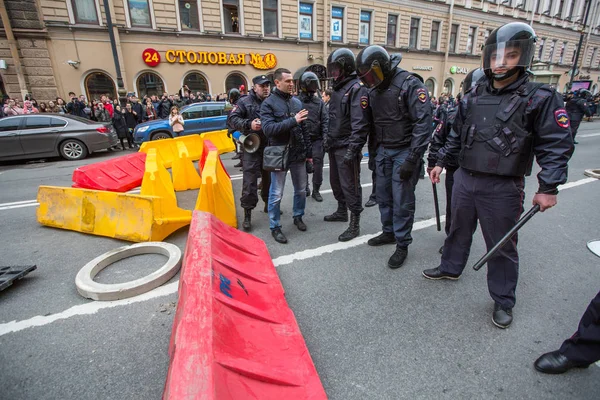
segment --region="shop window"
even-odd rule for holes
[[[117,98],[117,92],[115,84],[111,77],[105,73],[101,72],[94,72],[85,77],[85,86],[87,98],[91,101],[94,100],[99,100],[101,96],[105,95],[112,99]]]
[[[239,18],[239,0],[222,0],[223,8],[224,33],[240,33]]]
[[[149,5],[148,0],[128,0],[128,4],[131,26],[136,27],[151,27],[151,23]]]
[[[475,27],[469,27],[469,30],[467,44],[467,50],[466,48],[467,53],[472,54],[473,54],[475,39],[476,41],[476,32],[477,28]]]
[[[184,79],[183,84],[188,86],[193,93],[199,92],[206,93],[209,91],[207,81],[205,77],[199,73],[189,73]]]
[[[263,0],[263,9],[264,31],[264,36],[278,36],[278,0]]]
[[[344,9],[340,7],[332,7],[331,28],[331,42],[343,42],[343,27]]]
[[[454,53],[456,53],[456,48],[457,40],[459,33],[459,25],[455,24],[452,24],[450,35],[449,52]]]
[[[454,84],[452,80],[450,79],[446,79],[444,83],[444,93],[447,94],[453,94],[453,88]]]
[[[226,79],[225,84],[227,93],[232,89],[234,88],[239,89],[241,85],[244,85],[246,89],[248,86],[246,79],[240,74],[234,73],[229,75]]]
[[[435,83],[434,79],[430,78],[426,80],[424,84],[426,88],[430,95],[431,96],[433,96],[435,92]]]
[[[438,49],[439,38],[440,28],[440,21],[433,21],[432,24],[430,42],[430,50],[437,51]]]
[[[386,45],[391,47],[395,47],[396,45],[397,30],[398,16],[396,15],[388,15],[387,36],[386,41]]]
[[[360,44],[368,45],[370,41],[370,33],[371,15],[371,11],[361,11],[360,14],[359,40]]]
[[[418,18],[411,18],[410,23],[409,45],[409,48],[416,49],[418,48],[419,32],[420,19]]]
[[[179,10],[181,25],[182,30],[200,30],[199,18],[198,7],[198,0],[179,0]]]
[[[83,24],[99,24],[97,14],[96,4],[95,0],[71,0],[75,21],[76,23]]]
[[[165,92],[164,83],[161,77],[156,74],[151,72],[147,72],[142,74],[138,77],[136,82],[137,90],[138,97],[141,98],[145,96],[150,96],[155,95],[160,96]]]
[[[313,25],[313,4],[309,3],[300,3],[299,14],[299,37],[302,39],[313,39],[312,27]]]

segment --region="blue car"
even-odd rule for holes
[[[185,122],[183,135],[198,134],[211,131],[226,129],[226,123],[227,115],[232,107],[228,102],[206,102],[204,103],[195,103],[182,107],[181,113]],[[133,134],[135,143],[140,144],[147,141],[165,139],[180,136],[180,134],[174,133],[167,119],[158,120],[150,121],[137,125]]]

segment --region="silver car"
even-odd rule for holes
[[[6,117],[0,120],[0,161],[61,156],[68,160],[79,160],[96,151],[109,149],[118,143],[117,135],[111,124],[92,121],[84,118],[69,115],[55,114],[31,114]]]

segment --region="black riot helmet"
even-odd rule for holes
[[[485,75],[483,69],[481,68],[477,68],[470,71],[469,72],[466,76],[463,82],[462,87],[462,92],[465,93],[469,90],[473,88],[478,81]]]
[[[588,90],[584,89],[580,89],[578,92],[578,97],[586,100],[590,100],[593,96],[592,93]]]
[[[228,95],[228,99],[230,103],[230,104],[235,105],[241,96],[241,94],[239,90],[235,88],[233,88],[229,91]]]
[[[356,62],[357,66],[357,74],[366,87],[371,88],[377,87],[379,85],[391,74],[394,68],[392,59],[388,53],[383,47],[376,45],[372,45],[365,48],[359,52]]]
[[[525,72],[532,62],[535,50],[536,35],[532,27],[527,24],[520,22],[513,22],[504,25],[491,32],[485,44],[483,52],[483,68],[486,76],[491,79],[498,80],[503,80],[519,72]],[[505,67],[503,66],[507,66],[494,74],[493,69]]]
[[[312,72],[308,71],[303,73],[300,80],[300,91],[311,94],[316,92],[321,89],[319,80],[316,74]]]
[[[327,64],[327,76],[332,79],[335,84],[340,82],[355,72],[355,57],[353,52],[346,48],[335,49],[328,57]]]

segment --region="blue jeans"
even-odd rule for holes
[[[303,216],[306,202],[306,188],[308,177],[306,170],[305,160],[292,162],[289,167],[290,172],[294,188],[293,207],[293,217],[299,217]],[[287,170],[280,172],[271,172],[271,183],[269,192],[268,207],[269,221],[271,230],[281,228],[280,219],[280,203],[282,198],[286,180]]]
[[[382,229],[384,233],[394,233],[397,244],[401,247],[408,247],[412,242],[411,232],[414,220],[415,208],[415,187],[419,179],[421,165],[417,166],[410,180],[400,181],[400,169],[410,152],[410,148],[398,149],[387,149],[381,146],[377,149],[376,160],[376,195],[381,217]]]

